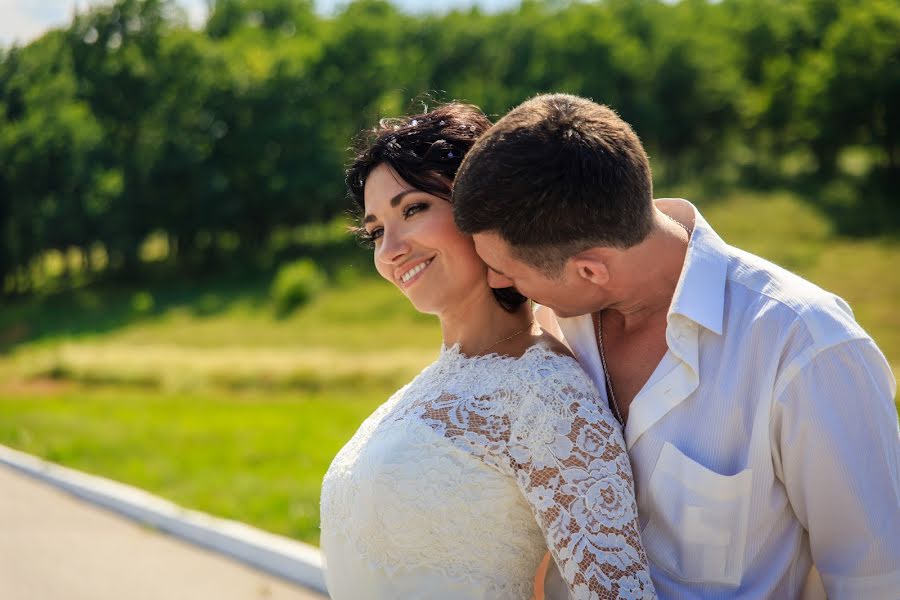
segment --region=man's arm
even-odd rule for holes
[[[897,386],[885,359],[871,339],[855,339],[838,344],[799,359],[800,363],[788,366],[789,379],[779,382],[773,409],[772,441],[777,470],[780,474],[797,517],[809,533],[812,557],[821,574],[829,598],[882,598],[896,600],[900,591],[900,433],[893,397]]]

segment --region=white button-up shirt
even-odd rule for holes
[[[667,352],[630,407],[625,436],[634,473],[642,534],[656,588],[662,598],[812,598],[827,597],[900,600],[900,431],[893,399],[897,386],[887,361],[841,299],[771,263],[725,244],[695,208],[695,222],[684,265],[667,317]],[[547,307],[537,308],[538,320],[568,345],[606,398],[606,386],[591,315],[558,319]]]

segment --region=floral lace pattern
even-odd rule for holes
[[[392,559],[408,566],[411,561],[470,579],[478,569],[487,583],[508,592],[495,597],[526,598],[531,594],[535,546],[542,553],[540,541],[514,534],[528,529],[527,512],[535,516],[546,545],[553,554],[574,599],[655,598],[639,533],[630,466],[619,426],[606,408],[599,405],[597,391],[575,360],[535,345],[519,358],[497,356],[467,357],[455,347],[442,349],[439,359],[377,410],[336,457],[322,487],[322,528],[339,528],[353,540],[359,552],[389,570]],[[399,511],[404,521],[386,525],[384,513],[373,518],[382,529],[400,530],[388,544],[353,512],[353,507],[381,477],[395,490],[407,485],[417,486],[422,508]],[[446,490],[472,485],[462,496],[466,505],[454,506],[454,494],[429,488],[428,477],[415,477],[408,471],[377,467],[365,483],[353,472],[373,463],[367,448],[399,436],[419,451],[418,470],[440,470],[439,486]],[[454,536],[470,549],[476,540],[510,539],[511,546],[482,553],[472,548],[468,558],[435,554],[435,544]],[[476,482],[459,461],[462,456],[475,457],[516,486],[500,491]],[[528,553],[519,573],[502,582],[502,559]],[[519,512],[500,501],[505,494],[523,507]],[[466,523],[454,522],[453,513],[468,512]],[[417,524],[417,511],[427,516]]]

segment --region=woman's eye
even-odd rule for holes
[[[373,243],[377,240],[382,237],[383,233],[383,228],[377,227],[367,232],[366,237],[369,242]]]
[[[427,209],[429,205],[426,203],[412,203],[405,208],[404,213],[404,217],[408,218],[412,215]]]

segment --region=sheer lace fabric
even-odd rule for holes
[[[330,590],[336,600],[352,579],[380,586],[384,597],[470,597],[524,599],[530,598],[534,571],[548,546],[574,599],[655,597],[638,531],[631,471],[619,425],[598,401],[596,389],[574,360],[535,346],[519,358],[497,356],[467,357],[454,348],[443,348],[439,359],[374,413],[335,458],[322,485],[322,541]],[[435,590],[464,586],[444,596]]]

